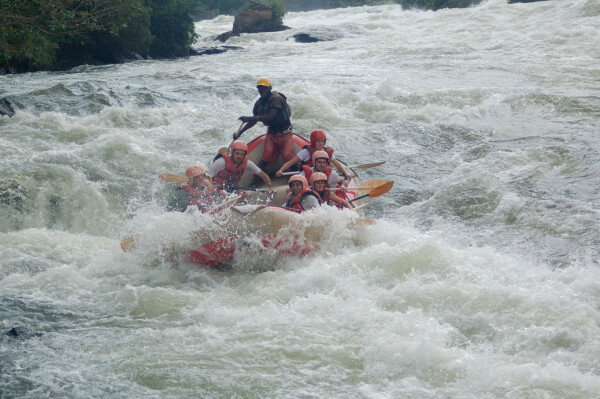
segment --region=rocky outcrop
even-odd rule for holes
[[[282,24],[273,14],[272,9],[259,3],[252,1],[250,1],[248,8],[235,16],[232,31],[226,32],[216,37],[216,40],[224,42],[232,36],[238,36],[242,33],[251,33],[272,32],[290,29],[290,28]]]

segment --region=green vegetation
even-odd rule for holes
[[[141,58],[169,58],[189,55],[191,45],[196,37],[192,18],[212,18],[220,14],[234,15],[248,6],[248,0],[0,0],[0,71],[16,72],[66,68],[87,63],[96,64],[121,62],[128,59]],[[399,3],[405,8],[437,9],[451,7],[468,7],[482,0],[261,0],[260,2],[270,7],[276,20],[281,23],[286,9],[294,11],[392,3]]]
[[[138,56],[161,58],[189,55],[190,46],[196,37],[190,13],[198,0],[0,0],[0,68],[9,71],[28,71],[46,69],[59,69],[85,63],[113,63]]]

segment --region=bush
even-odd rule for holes
[[[196,38],[193,22],[189,14],[196,5],[198,0],[104,0],[90,1],[68,0],[0,0],[0,67],[8,71],[27,71],[45,69],[59,69],[85,63],[107,63],[118,62],[138,54],[145,57],[163,58],[189,55],[191,45]]]

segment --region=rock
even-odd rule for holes
[[[235,16],[232,31],[226,32],[216,37],[216,40],[224,42],[232,36],[238,36],[242,33],[251,33],[272,32],[290,29],[290,28],[284,25],[277,19],[273,15],[271,8],[254,1],[250,1],[249,7]]]
[[[36,332],[35,331],[28,328],[24,327],[17,326],[6,332],[5,333],[4,335],[8,337],[13,339],[17,338],[22,339],[28,339],[34,337],[39,337],[43,335],[43,334]]]
[[[223,42],[227,41],[229,38],[233,36],[233,32],[232,31],[228,31],[217,36],[215,39],[216,40]]]
[[[323,28],[315,28],[308,32],[301,32],[297,33],[292,36],[296,42],[303,43],[311,43],[325,41],[331,41],[340,39],[346,36],[347,32],[335,29],[322,27]]]
[[[318,42],[321,41],[321,40],[311,36],[307,33],[298,33],[300,34],[293,35],[293,38],[297,41],[295,42],[306,43]]]
[[[14,116],[15,112],[14,109],[11,104],[7,99],[3,98],[1,99],[0,100],[0,115],[7,115],[10,117]]]
[[[192,49],[191,53],[190,51],[190,56],[196,56],[207,55],[220,54],[225,52],[229,50],[237,50],[242,49],[242,47],[234,46],[215,46],[211,47],[205,47],[196,49]]]

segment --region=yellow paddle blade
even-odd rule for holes
[[[352,222],[352,226],[363,225],[372,225],[376,223],[373,219],[365,218],[366,217],[362,217],[357,219]]]
[[[370,190],[368,194],[369,197],[377,197],[382,195],[390,191],[394,183],[394,181],[390,181],[382,185],[376,187]]]
[[[387,161],[381,161],[379,162],[369,163],[346,166],[349,168],[361,169],[365,169],[375,167],[383,164]]]
[[[389,181],[381,179],[372,179],[374,180],[370,180],[360,183],[358,189],[362,191],[368,191],[376,187],[381,186],[389,182]]]
[[[124,252],[131,252],[135,250],[136,248],[136,241],[134,237],[130,236],[123,239],[120,244],[121,247]]]
[[[186,177],[173,174],[162,174],[158,176],[160,180],[168,182],[176,182],[183,183],[187,182],[187,178]]]

